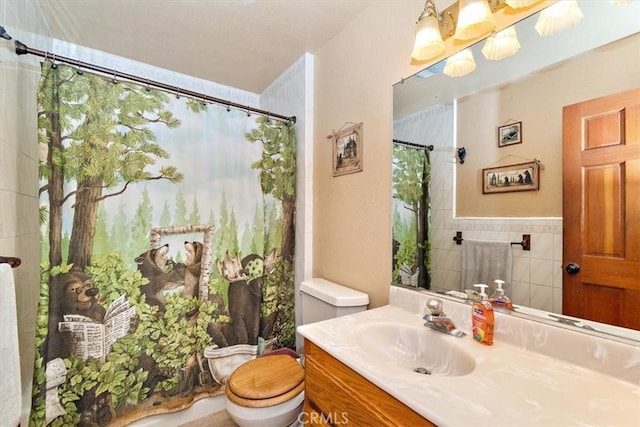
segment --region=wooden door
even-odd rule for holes
[[[595,99],[564,107],[563,114],[563,314],[640,330],[640,88],[626,92]]]

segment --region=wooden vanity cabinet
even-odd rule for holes
[[[337,426],[342,425],[365,426],[436,426],[413,410],[366,379],[356,372],[327,353],[309,340],[305,340],[304,350],[305,356],[305,388],[304,417],[303,421],[308,425],[317,426]]]

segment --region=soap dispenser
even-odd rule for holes
[[[504,291],[503,286],[505,282],[497,278],[494,282],[496,283],[496,288],[493,294],[489,299],[494,308],[500,310],[513,310],[513,305],[510,299],[506,296]]]
[[[484,284],[475,284],[472,286],[480,288],[480,301],[473,302],[472,309],[472,335],[474,340],[485,345],[493,345],[494,323],[494,313],[492,305],[485,291],[488,285]]]

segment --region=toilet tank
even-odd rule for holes
[[[366,310],[369,302],[368,295],[358,291],[321,278],[313,278],[302,282],[300,287],[302,310],[302,324],[307,324],[355,313]]]

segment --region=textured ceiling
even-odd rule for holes
[[[222,84],[256,93],[260,93],[283,72],[306,52],[315,53],[367,7],[374,0],[38,0],[54,38]]]

